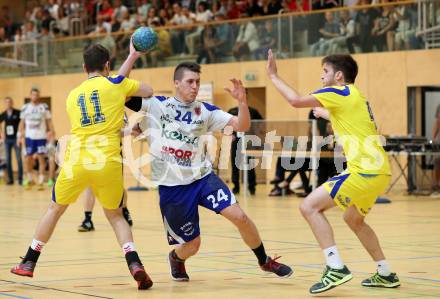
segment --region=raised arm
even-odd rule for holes
[[[243,132],[247,132],[250,128],[250,119],[251,121],[249,109],[247,102],[246,91],[241,81],[236,79],[230,79],[233,84],[233,89],[225,88],[228,93],[238,101],[238,116],[233,116],[230,120],[227,125],[232,126],[234,131]]]
[[[277,68],[275,58],[271,49],[268,52],[268,59],[266,68],[267,74],[269,78],[272,82],[276,88],[281,94],[289,103],[292,106],[297,108],[306,107],[323,107],[320,103],[315,97],[311,95],[301,96],[295,89],[291,87],[282,79],[278,76],[277,72]]]

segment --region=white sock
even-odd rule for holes
[[[122,248],[124,253],[125,254],[129,252],[136,251],[136,248],[134,242],[128,242],[124,244],[123,244]]]
[[[34,239],[33,239],[31,244],[31,248],[36,251],[41,252],[41,251],[45,244],[44,242]]]
[[[40,184],[40,185],[44,183],[44,175],[42,174],[39,175],[39,180],[38,184]]]
[[[336,246],[332,246],[323,250],[323,252],[325,256],[327,265],[332,268],[335,269],[341,269],[344,267],[344,263],[342,261]]]
[[[31,182],[33,181],[33,177],[31,172],[30,172],[26,175],[28,175],[28,179],[30,183]]]
[[[376,262],[377,264],[377,272],[382,276],[389,276],[391,273],[389,265],[386,260],[381,260]]]

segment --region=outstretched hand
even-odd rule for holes
[[[322,107],[314,107],[313,109],[313,113],[316,118],[323,118],[329,120],[330,116],[330,114],[328,110]]]
[[[269,49],[268,52],[268,58],[266,68],[267,75],[270,77],[277,76],[277,70],[276,61],[273,53],[271,49]]]
[[[224,88],[224,90],[228,92],[233,98],[237,99],[239,103],[247,103],[246,92],[246,90],[241,81],[242,80],[233,79],[229,80],[232,82],[233,86],[233,88],[232,89],[228,88]]]

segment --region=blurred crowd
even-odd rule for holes
[[[275,19],[264,21],[249,21],[231,24],[210,25],[210,21],[218,21],[279,14],[289,12],[302,12],[347,6],[370,5],[399,1],[383,0],[248,0],[244,1],[224,0],[182,0],[178,1],[168,0],[36,0],[28,1],[25,16],[13,16],[8,6],[2,6],[0,13],[0,42],[10,41],[44,40],[73,35],[105,36],[99,40],[111,51],[113,62],[117,59],[119,50],[125,49],[129,41],[128,36],[109,34],[129,32],[142,25],[157,27],[176,25],[195,25],[187,29],[158,29],[159,43],[157,50],[150,53],[148,59],[153,66],[165,57],[173,55],[196,55],[199,62],[208,63],[222,61],[222,57],[232,57],[237,61],[247,59],[262,59],[267,48],[277,48],[279,53],[290,46],[278,38],[293,31],[297,40],[301,41],[302,45],[295,45],[296,50],[306,50],[311,55],[323,55],[345,50],[349,53],[406,49],[420,47],[420,41],[415,35],[417,23],[417,9],[415,5],[388,6],[358,10],[344,10],[322,14],[300,15],[293,18],[293,22],[281,26]],[[294,26],[293,30],[285,26]]]

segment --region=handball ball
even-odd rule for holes
[[[134,48],[138,51],[142,52],[146,52],[154,48],[157,43],[157,35],[155,31],[151,28],[149,27],[139,27],[133,34],[132,40]]]

